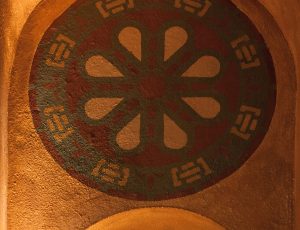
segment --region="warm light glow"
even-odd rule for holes
[[[101,221],[86,230],[140,230],[142,229],[147,230],[197,230],[201,229],[210,230],[225,230],[225,228],[217,224],[213,221],[209,219],[194,213],[187,211],[179,209],[169,208],[147,208],[143,209],[138,209],[126,212],[121,213],[110,217]]]

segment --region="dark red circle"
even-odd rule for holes
[[[228,1],[222,0],[213,3],[206,15],[193,14],[183,7],[176,8],[173,1],[135,1],[135,8],[126,8],[121,12],[102,18],[93,1],[79,0],[57,20],[51,26],[45,34],[37,50],[32,69],[29,94],[33,118],[37,131],[46,147],[60,165],[71,175],[89,186],[112,195],[141,200],[155,200],[179,197],[197,192],[216,183],[234,172],[251,156],[263,139],[271,122],[276,100],[276,83],[272,59],[262,37],[246,16]],[[202,56],[214,56],[221,62],[221,71],[214,78],[182,78],[183,72]],[[126,151],[118,146],[116,140],[117,133],[137,115],[141,117],[141,142],[134,150]],[[90,78],[84,65],[93,54],[102,56],[118,69],[123,76],[112,79],[108,78]],[[165,31],[174,26],[182,27],[188,34],[187,44],[182,47],[169,60],[164,60],[162,45]],[[123,98],[122,102],[101,120],[90,119],[84,111],[85,103],[92,98]],[[190,97],[212,97],[221,104],[221,111],[213,120],[199,116],[183,100]],[[137,28],[142,33],[142,60],[138,60],[118,42],[118,33],[128,26]],[[163,142],[165,114],[187,133],[188,144],[181,149],[171,149]],[[261,63],[258,68],[241,69],[241,56],[232,42],[246,33]],[[52,58],[53,44],[58,42],[58,34],[62,34],[75,42],[62,68],[47,65],[45,60]],[[257,120],[251,126],[251,134],[248,141],[232,133],[232,128],[240,128],[243,117],[242,105],[253,109]],[[117,180],[100,179],[102,174],[95,176],[96,167],[107,167],[111,164],[120,174],[130,171],[127,183],[123,188]],[[202,171],[201,177],[192,178],[186,183],[185,178],[188,173],[179,176],[180,172],[186,171],[193,165]],[[59,110],[54,119],[48,109],[52,106]],[[61,118],[64,128],[49,125]],[[64,139],[56,134],[63,134],[68,128],[71,134]],[[174,181],[177,172],[179,182]]]

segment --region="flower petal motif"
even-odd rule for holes
[[[97,55],[90,57],[87,61],[85,67],[87,72],[89,76],[97,78],[104,77],[123,77],[123,76],[117,68],[110,62],[102,56],[98,55]]]
[[[217,76],[221,70],[221,66],[220,62],[216,57],[209,55],[205,55],[196,60],[184,73],[181,77],[188,78],[212,78]],[[141,118],[141,114],[139,114],[116,134],[116,142],[122,150],[134,150],[140,143],[141,131],[142,127]],[[163,136],[165,147],[172,149],[182,149],[188,144],[188,135],[177,123],[164,113],[163,118],[164,132]],[[212,97],[185,97],[181,99],[188,105],[201,117],[205,119],[213,119],[217,117],[221,110],[221,106],[219,102]],[[181,27],[175,26],[165,30],[164,53],[164,61],[168,60],[180,50],[185,45],[188,40],[188,33]],[[89,76],[94,78],[107,77],[121,77],[123,76],[115,66],[101,55],[96,55],[89,58],[86,63],[86,70]],[[94,120],[100,120],[106,116],[109,112],[123,100],[123,98],[91,98],[85,105],[85,111],[88,118]],[[132,27],[126,27],[120,31],[118,38],[121,45],[131,54],[140,61],[142,60],[142,35],[139,29]]]
[[[172,120],[169,116],[165,115],[164,116],[164,143],[168,148],[173,149],[180,149],[186,146],[188,139],[187,134]]]
[[[180,48],[184,46],[188,39],[188,35],[186,31],[182,28],[177,26],[167,29],[165,33],[165,43],[164,60],[166,61],[177,52]]]
[[[125,27],[119,34],[119,41],[121,45],[122,45],[139,60],[141,61],[142,59],[142,50],[141,46],[142,42],[141,43],[142,37],[141,33],[137,28],[133,27]]]
[[[211,78],[215,77],[219,74],[221,69],[221,65],[219,61],[216,57],[210,56],[203,56],[200,58],[191,66],[189,68],[183,75],[183,77],[198,77]]]
[[[140,115],[138,115],[131,121],[117,134],[116,141],[119,146],[124,150],[131,150],[136,148],[140,143]]]
[[[117,105],[122,101],[122,98],[92,98],[94,99],[90,99],[85,105],[85,112],[88,117],[89,118],[93,120],[99,120],[103,118]]]

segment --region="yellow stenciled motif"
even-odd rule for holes
[[[257,56],[257,52],[255,46],[252,44],[248,35],[243,35],[243,36],[231,42],[231,45],[235,50],[236,55],[240,62],[241,68],[244,69],[252,68],[257,67],[261,65],[260,59]]]
[[[236,120],[236,126],[235,126],[231,129],[231,133],[236,135],[241,138],[245,140],[248,140],[251,136],[251,132],[255,131],[257,127],[258,119],[257,119],[261,114],[261,110],[257,108],[247,106],[243,105],[240,110],[241,112],[238,116]]]
[[[179,187],[183,185],[185,183],[190,184],[201,179],[203,174],[205,176],[211,175],[212,171],[208,165],[203,158],[199,158],[196,162],[190,162],[178,168],[172,168],[171,170],[171,174],[173,182],[173,186],[175,187]]]
[[[63,106],[52,106],[54,107],[49,107],[44,110],[44,112],[45,116],[49,117],[47,120],[47,125],[49,129],[53,135],[54,138],[59,144],[74,132],[73,128],[70,126],[69,121],[66,115],[65,116],[65,111]]]
[[[121,168],[119,165],[111,163],[107,163],[107,161],[103,159],[102,160],[101,159],[93,170],[91,174],[96,177],[99,177],[102,181],[113,184],[116,184],[122,187],[126,186],[127,182],[130,175],[130,171],[129,168]]]
[[[65,66],[65,60],[68,59],[71,53],[71,51],[74,47],[76,43],[66,36],[62,34],[59,34],[56,39],[56,42],[51,45],[49,52],[50,57],[46,60],[46,64],[49,66],[57,67],[60,68],[64,68]]]
[[[106,18],[113,14],[116,14],[129,8],[134,8],[134,1],[132,0],[101,0],[97,2],[96,1],[96,6],[99,12],[102,16],[104,18]]]
[[[199,17],[203,17],[208,11],[212,4],[210,0],[175,0],[175,7],[178,8],[182,8],[188,12],[198,15]]]

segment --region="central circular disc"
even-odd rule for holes
[[[139,89],[142,96],[148,99],[161,98],[165,94],[166,86],[164,79],[154,76],[148,76],[143,78],[142,78],[139,85]]]
[[[159,200],[180,197],[200,191],[216,183],[236,171],[255,151],[262,141],[269,127],[273,114],[276,98],[276,84],[272,59],[262,37],[246,16],[242,13],[228,0],[183,1],[179,0],[162,1],[144,0],[109,1],[101,0],[78,0],[51,25],[40,42],[32,65],[29,94],[32,115],[37,132],[48,151],[66,172],[86,185],[111,195],[138,200]]]

